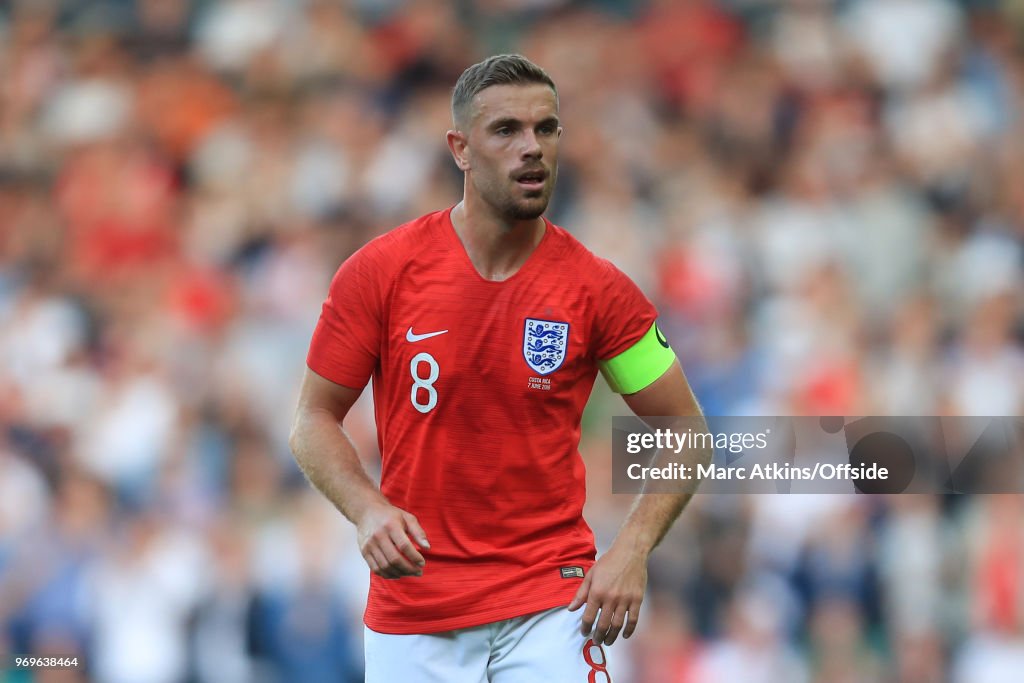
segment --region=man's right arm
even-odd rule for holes
[[[421,575],[425,560],[412,542],[410,536],[421,548],[430,549],[426,536],[414,515],[390,504],[364,470],[352,442],[342,427],[343,421],[361,392],[333,382],[306,368],[298,404],[289,440],[289,444],[298,464],[311,483],[347,518],[356,526],[360,551],[372,572],[384,578],[398,578]]]

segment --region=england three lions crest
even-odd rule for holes
[[[523,352],[527,365],[536,372],[542,375],[548,374],[559,368],[565,359],[568,342],[569,323],[526,318],[525,324]]]

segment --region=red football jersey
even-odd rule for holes
[[[440,632],[519,616],[570,603],[581,581],[569,567],[590,568],[595,556],[594,536],[582,516],[585,494],[585,468],[578,450],[581,418],[601,361],[616,356],[643,337],[657,317],[653,306],[633,282],[607,261],[592,254],[564,230],[546,221],[544,237],[522,267],[510,278],[499,282],[486,280],[476,271],[450,221],[450,209],[431,213],[371,241],[343,263],[334,278],[311,343],[307,364],[314,372],[338,384],[361,389],[371,376],[382,465],[381,491],[391,503],[416,515],[430,542],[423,576],[390,581],[373,575],[364,623],[377,632],[400,634]]]

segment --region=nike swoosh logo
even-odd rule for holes
[[[444,334],[448,332],[448,330],[444,330],[435,332],[420,334],[414,334],[412,326],[407,330],[406,339],[407,341],[413,343],[426,339]]]
[[[661,344],[664,348],[669,349],[670,347],[665,337],[658,326],[655,323],[655,329],[657,341]]]

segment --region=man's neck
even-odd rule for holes
[[[546,228],[544,220],[540,217],[533,219],[508,221],[481,207],[474,207],[472,202],[462,201],[451,212],[452,224],[474,267],[484,279],[502,282],[515,274],[525,263],[542,239]]]

